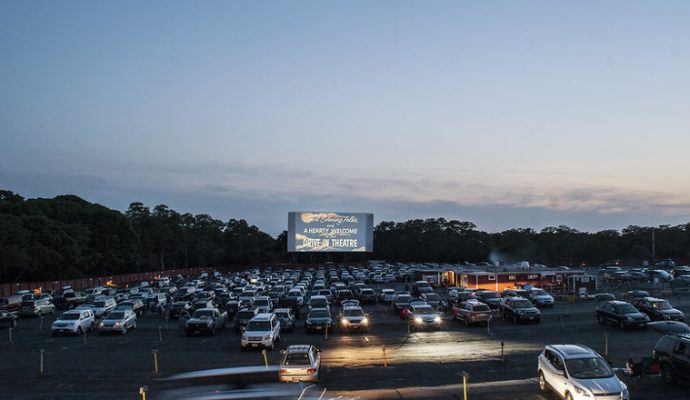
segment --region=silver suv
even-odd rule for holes
[[[617,377],[604,359],[597,353],[591,349],[581,345],[562,344],[558,345],[547,345],[538,357],[538,379],[540,389],[544,392],[551,390],[566,400],[588,399],[621,400],[629,400],[629,393],[626,385]]]
[[[243,351],[249,348],[257,348],[261,347],[273,350],[275,343],[280,341],[280,322],[274,313],[263,313],[257,315],[249,321],[242,334],[241,343],[241,347]]]

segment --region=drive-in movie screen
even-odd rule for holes
[[[288,251],[293,252],[373,252],[373,214],[369,213],[335,212],[306,212],[289,212],[288,217]]]

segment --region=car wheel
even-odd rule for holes
[[[38,317],[42,317],[43,315],[42,311],[39,310],[38,313],[37,317],[38,315]]]
[[[518,319],[517,315],[514,315],[513,317],[513,321],[516,325],[518,323]]]
[[[79,336],[83,334],[83,330],[82,330],[81,326],[78,326],[76,333]]]
[[[12,320],[11,325],[12,329],[13,328],[17,326],[17,320],[15,319],[16,320]]]
[[[469,322],[467,318],[464,318],[463,321],[465,326],[469,326]]]
[[[598,315],[597,317],[599,325],[600,324],[601,325],[605,325],[606,322],[604,317],[602,315]]]
[[[187,336],[192,336],[192,335],[191,331],[185,331]]]
[[[137,325],[135,321],[132,326],[133,331],[135,328],[136,330]]]
[[[565,396],[565,400],[573,400],[573,398],[570,392],[566,392]]]
[[[279,334],[276,338],[276,342],[280,342],[280,336]]]
[[[671,367],[668,363],[664,363],[661,367],[661,374],[664,382],[668,384],[674,384],[676,380]]]
[[[214,325],[211,329],[210,333],[213,337],[216,333],[216,328]]]
[[[271,342],[271,344],[268,348],[269,351],[273,351],[275,346],[275,342]]]
[[[621,321],[619,324],[619,328],[622,330],[625,329],[625,325],[624,322]]]
[[[543,372],[540,371],[539,374],[538,381],[539,387],[542,392],[546,392],[547,390],[547,386]]]

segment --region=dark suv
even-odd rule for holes
[[[660,338],[654,347],[652,358],[659,361],[663,380],[667,383],[672,384],[679,380],[690,381],[690,334],[685,334],[681,335],[666,335]]]
[[[603,325],[607,322],[615,324],[622,329],[635,327],[640,328],[645,328],[650,319],[647,315],[640,312],[631,304],[623,301],[605,301],[598,304],[595,311],[598,322]]]
[[[674,308],[667,300],[651,297],[646,297],[644,298],[633,301],[633,305],[642,312],[647,314],[652,320],[657,321],[669,320],[678,321],[684,321],[685,317],[683,312]]]

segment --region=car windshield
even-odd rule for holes
[[[437,301],[441,298],[436,294],[427,294],[425,298],[426,298],[427,301]]]
[[[566,364],[568,371],[574,378],[581,379],[590,379],[607,378],[613,376],[612,370],[602,358],[594,357],[590,358],[580,358],[567,360]]]
[[[410,301],[411,297],[410,295],[398,295],[396,299],[396,302],[399,303],[406,303]]]
[[[100,307],[99,308],[105,307],[105,302],[103,301],[97,301],[92,304],[96,307]]]
[[[363,316],[364,314],[363,310],[358,308],[352,308],[350,309],[346,309],[343,311],[343,315],[348,316]]]
[[[111,312],[107,317],[106,319],[115,320],[119,320],[124,319],[125,315],[125,313],[123,312]]]
[[[429,307],[422,307],[415,309],[414,313],[417,314],[435,314],[435,310],[433,308]]]
[[[250,321],[246,329],[248,331],[271,331],[271,326],[269,321]]]
[[[533,289],[532,291],[533,295],[543,296],[548,294],[542,289]]]
[[[616,307],[616,311],[620,314],[629,314],[638,313],[638,312],[635,308],[635,307],[629,304],[621,304],[623,305],[619,305]]]
[[[658,310],[666,310],[671,309],[673,308],[669,302],[665,301],[658,301],[652,303],[652,308]]]
[[[328,310],[324,309],[316,309],[309,312],[308,318],[312,317],[313,318],[325,318],[330,317]]]
[[[311,364],[308,353],[288,353],[284,361],[284,365],[309,365]]]
[[[533,307],[532,303],[527,300],[517,300],[512,303],[515,308],[526,308]]]
[[[241,311],[237,314],[237,318],[240,319],[248,319],[253,318],[256,314],[252,311]]]
[[[276,316],[280,318],[289,318],[289,316],[287,312],[281,311],[279,312],[275,312]]]
[[[74,313],[70,314],[63,314],[60,318],[60,320],[78,320],[80,316],[80,314]]]
[[[252,303],[256,306],[268,306],[271,301],[269,300],[271,299],[255,299],[254,303]]]
[[[204,318],[204,317],[208,318],[212,318],[213,316],[213,310],[198,310],[194,312],[193,317],[194,318]]]
[[[482,304],[475,304],[472,308],[473,311],[478,312],[489,312],[490,310],[489,306]]]
[[[495,298],[499,298],[501,297],[499,293],[488,291],[490,292],[485,292],[481,293],[481,297],[486,299]]]

